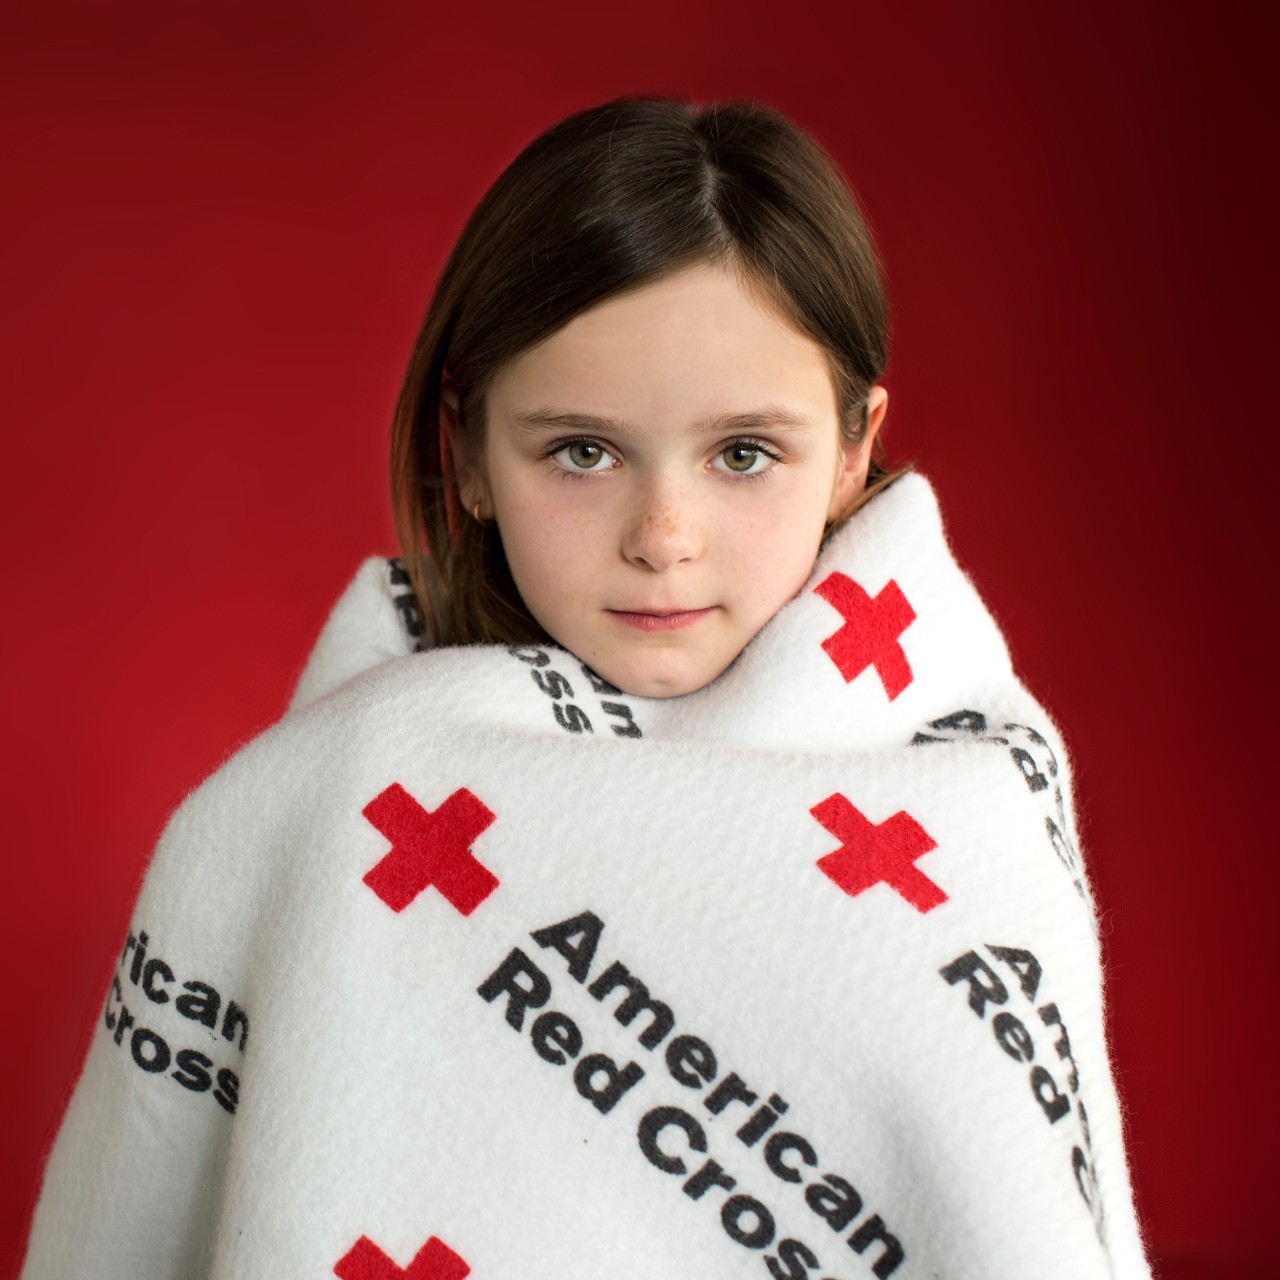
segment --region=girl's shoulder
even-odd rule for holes
[[[289,704],[290,713],[318,699],[352,678],[384,662],[418,652],[427,647],[425,626],[408,575],[400,559],[375,556],[364,559],[333,607],[309,655]]]

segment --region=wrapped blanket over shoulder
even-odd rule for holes
[[[1066,756],[1055,726],[1015,677],[1002,635],[949,551],[931,486],[910,474],[874,498],[826,546],[810,582],[713,686],[678,700],[627,697],[557,647],[471,647],[416,653],[413,599],[396,561],[368,560],[333,611],[286,717],[227,761],[173,815],[151,862],[78,1086],[48,1163],[24,1277],[414,1280],[706,1280],[710,1277],[1074,1280],[1149,1276],[1131,1203],[1119,1111],[1107,1055],[1096,921],[1076,843]]]

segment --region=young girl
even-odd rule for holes
[[[768,108],[628,99],[571,117],[528,146],[478,205],[445,268],[412,358],[395,418],[392,469],[402,556],[365,562],[326,625],[285,718],[238,753],[179,807],[154,853],[85,1067],[48,1164],[23,1276],[540,1280],[673,1277],[968,1277],[979,1280],[1147,1276],[1106,1050],[1096,920],[1074,837],[1067,760],[1058,731],[1014,675],[1003,637],[949,551],[931,486],[880,463],[888,315],[871,240],[835,167],[816,145]]]

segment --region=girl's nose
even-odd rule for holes
[[[657,572],[664,572],[683,562],[696,559],[702,550],[702,540],[695,511],[686,496],[667,488],[664,492],[651,492],[642,496],[629,516],[623,535],[623,554],[630,563]]]

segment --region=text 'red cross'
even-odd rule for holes
[[[465,788],[455,791],[433,813],[426,810],[399,784],[394,782],[364,807],[363,814],[392,844],[392,848],[362,879],[392,909],[398,913],[432,884],[464,916],[470,915],[499,884],[498,879],[470,853],[470,846],[496,817],[475,795]]]
[[[849,896],[856,896],[877,883],[886,882],[923,914],[947,900],[947,894],[915,865],[915,860],[936,847],[936,843],[918,823],[904,811],[897,812],[881,823],[873,824],[840,793],[835,793],[811,809],[811,813],[828,831],[842,842],[840,849],[818,860],[817,866]]]
[[[471,1273],[469,1265],[438,1238],[431,1237],[405,1269],[401,1268],[367,1237],[362,1235],[353,1247],[334,1267],[334,1273],[342,1280],[462,1280]]]
[[[840,630],[822,642],[822,647],[831,658],[847,683],[873,664],[891,701],[913,680],[912,671],[898,638],[917,616],[896,582],[892,580],[873,598],[857,583],[842,573],[834,572],[813,588],[815,592],[839,611],[846,621]]]

